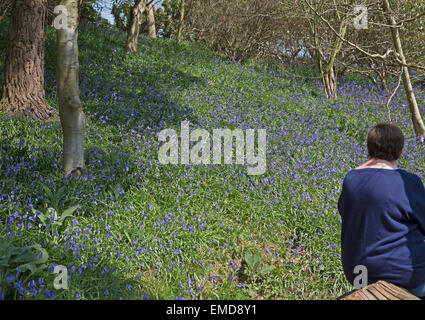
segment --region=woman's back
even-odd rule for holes
[[[420,283],[425,283],[425,189],[421,180],[418,176],[401,169],[364,168],[350,171],[345,178],[338,204],[338,208],[342,218],[342,230],[341,237],[343,269],[348,280],[352,283],[356,275],[354,271],[355,266],[362,265],[367,267],[369,284],[378,280],[385,280],[408,289],[416,287]]]

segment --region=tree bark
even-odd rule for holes
[[[13,115],[18,115],[41,119],[46,119],[55,115],[56,111],[49,104],[45,97],[44,80],[45,47],[47,23],[47,0],[16,0],[13,5],[11,13],[6,49],[5,62],[5,70],[2,99],[0,101],[0,110]]]
[[[13,0],[2,0],[0,3],[0,22],[4,16],[5,17],[6,17],[10,15],[10,12],[13,5]]]
[[[328,65],[328,68],[322,74],[322,80],[324,85],[325,91],[325,95],[327,99],[336,99],[337,97],[337,82],[335,70],[333,65]]]
[[[347,20],[345,15],[340,22],[338,33],[341,36],[336,38],[333,50],[330,58],[327,64],[324,77],[324,81],[326,85],[326,89],[328,98],[333,99],[337,99],[337,74],[335,68],[335,64],[337,56],[341,50],[343,42],[340,38],[344,38],[347,30]]]
[[[402,78],[411,115],[411,117],[415,133],[418,136],[425,137],[425,128],[418,106],[413,88],[411,82],[408,67],[402,66]],[[390,25],[391,32],[395,50],[396,50],[398,57],[405,66],[407,63],[404,55],[400,36],[396,21],[394,17],[391,12],[391,8],[388,0],[383,0],[383,7],[384,11],[387,15],[388,24]]]
[[[336,35],[334,42],[329,44],[329,46],[332,50],[329,54],[329,58],[324,54],[325,46],[321,41],[318,29],[318,19],[319,15],[315,10],[314,16],[310,23],[310,30],[314,44],[314,56],[316,59],[318,67],[322,77],[322,82],[324,86],[324,92],[327,99],[337,99],[337,82],[336,59],[341,50],[343,44],[343,40],[346,34],[348,25],[348,13],[341,15],[337,12],[337,15],[339,23],[338,31],[335,30]],[[310,5],[311,10],[314,10]]]
[[[146,0],[149,1],[149,2],[146,9],[147,11],[147,19],[148,35],[150,38],[154,38],[155,39],[157,35],[155,23],[154,10],[153,3],[152,5],[152,0]]]
[[[68,29],[57,29],[57,36],[58,47],[57,56],[57,90],[59,102],[59,112],[63,133],[63,169],[65,174],[81,175],[85,167],[84,160],[84,143],[86,120],[85,115],[82,109],[82,104],[80,100],[80,96],[78,75],[79,71],[78,50],[78,33],[77,29],[78,25],[78,0],[61,0],[59,4],[66,7],[68,14]]]
[[[181,0],[180,7],[180,15],[178,29],[177,37],[177,41],[180,42],[182,37],[183,26],[184,22],[185,8],[185,0]]]
[[[129,54],[137,52],[139,31],[140,33],[141,16],[145,8],[145,0],[136,0],[135,5],[131,8],[130,15],[130,19],[128,27],[127,33],[126,52]]]

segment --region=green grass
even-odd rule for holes
[[[340,223],[336,205],[342,179],[347,171],[363,159],[364,133],[369,124],[386,118],[386,110],[367,102],[361,111],[358,98],[343,94],[334,104],[323,101],[321,92],[312,81],[290,76],[293,71],[305,76],[305,68],[297,71],[255,63],[237,64],[193,43],[141,37],[138,55],[128,56],[124,53],[125,34],[82,25],[79,36],[81,97],[87,117],[86,156],[87,174],[79,178],[64,178],[61,169],[61,131],[59,122],[46,123],[1,115],[0,216],[0,237],[10,238],[14,245],[41,243],[50,255],[46,267],[30,277],[44,280],[37,294],[19,292],[10,285],[6,298],[44,299],[47,288],[59,299],[102,299],[143,299],[147,295],[152,299],[332,299],[352,289],[345,279],[340,262],[339,250]],[[266,128],[268,136],[267,172],[260,176],[247,176],[245,167],[239,165],[203,166],[161,165],[157,159],[158,142],[156,135],[162,128],[174,128],[179,131],[180,122],[185,119],[201,128]],[[55,79],[56,32],[49,27],[46,57],[46,94],[51,105],[57,109]],[[50,223],[42,227],[30,208],[44,212],[56,202],[59,213],[76,204],[80,208],[54,232]],[[274,265],[270,273],[254,277],[248,273],[244,256],[247,251],[262,253],[261,266]],[[55,264],[67,266],[70,276],[68,290],[54,290],[52,269]],[[413,157],[419,149],[413,149],[401,164],[413,170],[423,164],[423,159]],[[0,25],[0,71],[3,67],[6,25],[4,20]],[[406,133],[412,132],[405,114],[399,121]],[[49,196],[43,185],[52,190],[54,195]],[[423,106],[423,93],[419,98]]]

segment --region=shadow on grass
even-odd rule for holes
[[[114,29],[90,24],[80,26],[81,32],[79,38],[80,60],[80,96],[87,116],[95,126],[133,127],[154,129],[159,131],[164,128],[179,124],[182,120],[188,120],[192,123],[197,124],[197,120],[192,109],[174,100],[168,93],[173,90],[184,91],[195,85],[204,85],[205,81],[201,78],[180,70],[179,59],[192,59],[190,49],[171,40],[140,38],[138,54],[128,56],[125,52],[125,34]],[[56,82],[56,40],[52,30],[49,30],[46,52],[46,91],[54,94]]]
[[[88,120],[88,129],[95,132],[90,142],[86,144],[87,173],[78,179],[64,178],[61,168],[61,129],[58,121],[48,123],[22,118],[13,118],[0,114],[0,222],[7,230],[1,230],[0,236],[8,236],[13,228],[14,234],[13,240],[21,244],[33,241],[45,242],[44,235],[34,228],[27,230],[27,223],[38,221],[30,209],[43,210],[52,203],[42,186],[47,186],[55,196],[60,188],[65,189],[59,200],[61,211],[74,204],[82,204],[82,208],[76,211],[75,216],[85,216],[100,212],[111,203],[122,200],[121,189],[126,190],[140,178],[134,172],[144,173],[139,167],[139,161],[147,161],[152,155],[143,155],[143,159],[137,159],[139,155],[132,152],[125,154],[121,148],[122,139],[112,140],[119,134],[126,137],[133,128],[140,135],[154,133],[168,127],[179,126],[181,121],[188,120],[193,124],[199,123],[192,109],[182,105],[169,94],[169,90],[190,90],[191,86],[204,84],[204,80],[180,69],[176,52],[181,57],[192,54],[189,48],[172,42],[159,40],[154,42],[142,37],[139,55],[128,56],[122,53],[125,39],[119,32],[109,31],[103,34],[103,30],[81,26],[84,33],[80,38],[80,51],[81,55],[80,76],[81,97]],[[78,293],[85,299],[143,299],[147,293],[136,278],[125,279],[123,274],[118,278],[110,270],[114,267],[112,262],[104,256],[100,261],[93,261],[96,265],[91,271],[86,260],[86,269],[78,271],[83,265],[74,252],[62,249],[52,249],[52,258],[48,262],[66,266],[70,272],[73,264],[76,268],[71,275],[68,290],[53,291],[57,299],[74,299]],[[51,98],[56,96],[56,39],[53,30],[49,28],[46,52],[46,93]],[[46,286],[51,288],[55,274],[44,273]],[[0,23],[0,40],[6,37],[4,23]],[[115,133],[101,137],[95,134],[105,129]],[[3,66],[0,61],[0,75]],[[9,223],[13,214],[14,222]],[[134,151],[134,147],[130,145],[130,151]],[[25,227],[16,227],[22,223]],[[149,59],[144,59],[147,54]]]
[[[82,263],[71,252],[65,257],[63,261],[58,261],[58,264],[66,267],[68,275],[68,289],[54,289],[52,285],[55,278],[58,274],[51,272],[47,280],[47,284],[51,286],[51,290],[55,295],[55,299],[59,299],[70,300],[74,299],[101,300],[115,300],[119,299],[130,300],[137,299],[135,300],[149,299],[150,293],[143,286],[142,282],[138,279],[119,273],[115,267],[105,259],[102,259],[101,263],[95,262]]]

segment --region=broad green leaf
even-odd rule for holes
[[[45,185],[43,184],[42,186],[49,199],[53,199],[53,195],[51,190]]]
[[[61,215],[61,219],[62,221],[66,218],[72,216],[73,212],[77,209],[78,209],[79,205],[75,205],[75,206],[70,207],[64,211]]]
[[[261,253],[256,253],[254,257],[253,265],[253,269],[256,270],[257,270],[261,262]]]
[[[65,187],[61,187],[63,188],[60,188],[57,192],[55,196],[56,200],[60,200],[64,194],[65,192]]]
[[[46,214],[40,213],[39,213],[38,217],[43,224],[47,224],[46,223],[48,219],[48,216]]]
[[[31,262],[29,263],[19,265],[19,267],[21,271],[21,272],[30,271],[31,274],[35,273],[37,270],[36,264],[35,264]]]
[[[38,244],[36,244],[32,246],[38,252],[35,252],[37,261],[36,259],[37,264],[39,264],[43,263],[47,261],[49,256],[47,250],[43,248]]]
[[[266,265],[268,266],[264,266],[259,272],[259,274],[264,275],[262,274],[266,274],[270,272],[276,268],[272,265]]]
[[[246,252],[244,256],[244,259],[246,263],[247,263],[250,268],[253,268],[253,258],[251,253],[250,252]]]
[[[36,260],[36,256],[34,252],[23,252],[23,253],[12,258],[11,261],[13,263],[25,263],[29,262],[34,261]]]

